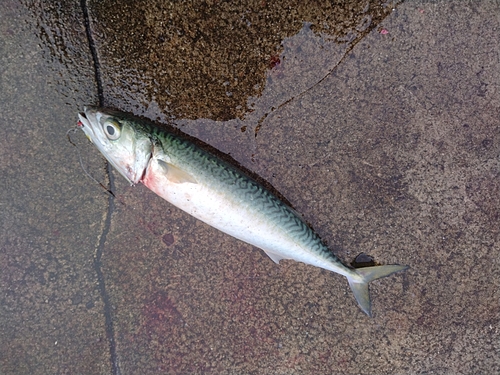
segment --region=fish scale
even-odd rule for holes
[[[291,259],[338,273],[346,277],[359,306],[367,315],[371,316],[371,305],[368,288],[369,282],[409,268],[401,265],[386,265],[353,269],[344,265],[323,243],[319,237],[301,218],[295,211],[260,184],[232,165],[200,148],[191,141],[162,129],[149,122],[120,112],[94,107],[86,107],[79,117],[79,126],[107,159],[131,184],[141,183],[166,200],[189,214],[234,237],[264,250],[269,257],[278,264],[281,259]]]
[[[243,195],[243,201],[252,202],[255,210],[262,211],[269,217],[270,221],[282,226],[284,230],[298,242],[316,252],[321,256],[341,264],[339,259],[329,251],[329,249],[322,243],[320,238],[290,208],[269,192],[262,186],[253,180],[233,170],[232,167],[217,159],[211,155],[179,138],[175,139],[175,135],[169,135],[166,141],[161,142],[164,152],[171,154],[178,154],[173,149],[177,147],[177,151],[190,150],[178,158],[200,170],[209,170],[208,176],[217,183],[225,185],[237,195]]]

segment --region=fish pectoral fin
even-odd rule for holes
[[[285,259],[283,256],[267,251],[264,250],[265,253],[277,264],[279,264],[280,260]]]
[[[157,159],[158,165],[164,170],[168,180],[174,183],[192,183],[196,184],[197,182],[193,176],[181,169],[161,159]]]

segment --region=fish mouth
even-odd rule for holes
[[[78,127],[81,128],[86,127],[84,126],[89,126],[89,122],[87,118],[85,113],[83,112],[79,112],[78,114],[79,120],[77,124]]]
[[[83,131],[88,139],[93,143],[92,137],[93,133],[92,128],[89,121],[86,116],[85,113],[78,113],[79,120],[77,123],[77,127]]]
[[[85,106],[83,112],[79,112],[78,114],[79,120],[77,123],[77,127],[83,130],[87,137],[92,143],[95,136],[95,133],[92,124],[92,116],[96,117],[94,111],[92,111],[92,107],[89,107]]]

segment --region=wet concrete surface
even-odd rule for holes
[[[305,23],[310,23],[313,30],[341,43],[354,42],[374,28],[391,10],[390,4],[382,5],[380,1],[348,2],[333,5],[328,1],[284,1],[272,2],[252,0],[240,4],[214,1],[190,3],[174,3],[157,1],[134,3],[123,1],[118,5],[114,2],[89,1],[93,33],[102,64],[103,80],[109,91],[106,102],[113,105],[131,106],[129,95],[138,91],[132,100],[139,105],[130,109],[140,110],[154,102],[172,116],[176,118],[227,120],[243,116],[249,111],[248,98],[260,96],[265,86],[266,71],[281,64],[280,56],[282,40],[298,33]]]
[[[369,16],[373,23],[364,23],[375,5],[353,9],[335,33],[322,16],[327,8],[304,7],[261,2],[230,10],[225,2],[184,9],[157,5],[112,7],[96,2],[67,2],[49,7],[44,3],[8,1],[0,5],[1,64],[0,121],[2,235],[0,242],[0,374],[86,373],[119,374],[193,373],[240,374],[409,374],[418,373],[461,374],[496,373],[500,371],[500,287],[499,242],[500,142],[499,47],[497,42],[500,8],[498,2],[406,2]],[[119,177],[110,176],[115,200],[83,174],[75,151],[65,134],[84,104],[105,104],[173,124],[235,158],[242,165],[268,181],[289,200],[346,264],[363,251],[381,264],[410,264],[409,271],[371,284],[374,317],[370,319],[359,310],[343,277],[287,260],[276,266],[266,255],[187,216],[141,186],[131,188]],[[90,174],[107,184],[107,169],[102,159],[81,134],[72,136]],[[225,30],[248,19],[259,38]],[[92,49],[87,42],[85,13],[88,18]],[[229,59],[227,51],[238,51],[237,60]],[[182,63],[186,69],[172,80]],[[237,77],[242,90],[231,87]],[[215,78],[213,87],[201,78]],[[135,37],[145,23],[147,32]]]
[[[39,32],[44,31],[43,17],[37,21],[23,4],[7,1],[0,4],[0,107],[0,168],[2,177],[0,181],[0,374],[110,374],[109,345],[105,326],[103,302],[94,265],[95,248],[104,226],[106,199],[99,191],[88,189],[88,182],[81,178],[81,172],[74,166],[78,164],[74,148],[66,139],[66,131],[74,125],[74,112],[78,102],[97,99],[93,93],[95,84],[91,61],[86,53],[77,57],[65,54],[66,61],[62,61],[40,46],[40,34],[32,33],[36,25]],[[85,28],[79,21],[72,26],[84,36],[81,40],[74,39],[74,47],[80,41],[80,52],[86,48]],[[73,67],[78,74],[73,77],[60,67],[64,65],[65,69]],[[90,155],[88,162],[101,164],[99,157]],[[77,18],[79,8],[75,7],[72,11]]]

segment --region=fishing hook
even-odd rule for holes
[[[79,160],[79,163],[86,176],[87,176],[91,179],[96,183],[100,185],[104,190],[114,198],[116,198],[115,194],[103,184],[97,180],[91,175],[87,172],[83,164],[81,154],[78,147],[72,140],[69,133],[78,131],[78,128],[70,128],[66,133],[68,140],[72,145],[76,147],[77,152]]]

